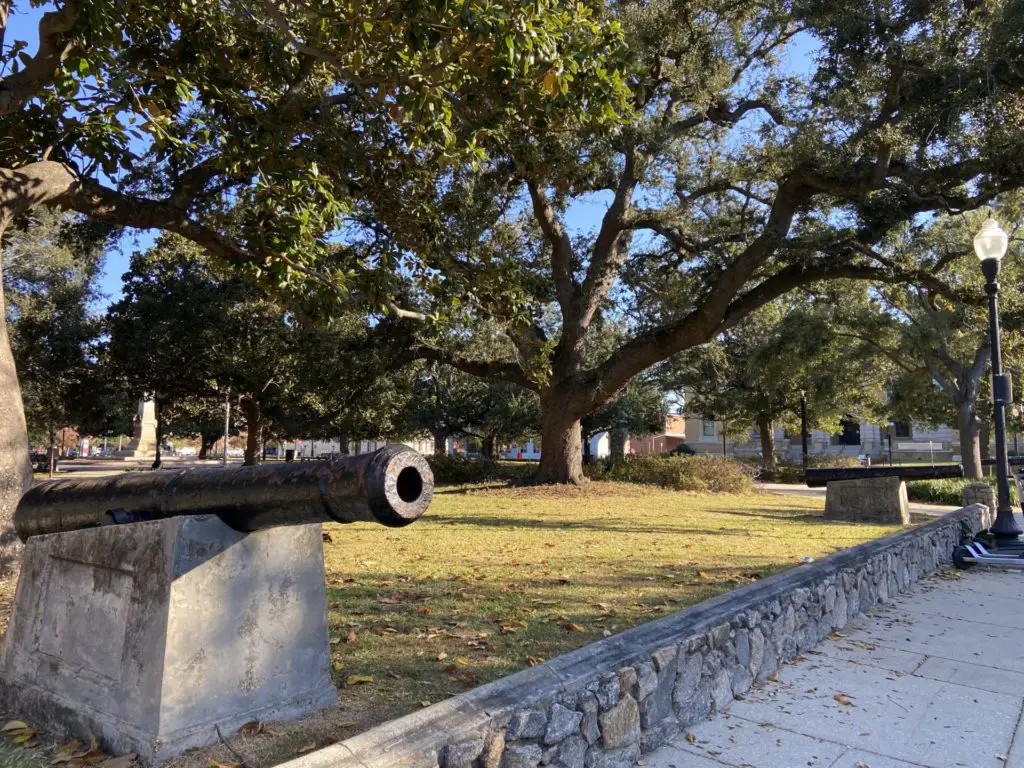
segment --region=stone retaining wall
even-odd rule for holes
[[[288,768],[533,768],[627,768],[685,728],[729,706],[733,699],[850,621],[908,587],[925,574],[947,564],[964,531],[975,532],[988,525],[988,510],[973,504],[930,523],[849,549],[808,565],[801,566],[596,643],[381,726],[284,765]]]

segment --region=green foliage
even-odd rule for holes
[[[107,227],[91,225],[76,216],[41,209],[23,222],[24,226],[10,233],[3,259],[3,280],[6,291],[6,315],[30,432],[35,442],[44,442],[48,430],[78,423],[96,408],[100,385],[93,350],[101,330],[91,305],[98,297],[95,282],[109,231]]]
[[[670,455],[675,455],[692,456],[696,455],[696,451],[686,443],[682,443],[667,453]]]
[[[800,429],[800,393],[807,394],[808,427],[837,432],[840,420],[852,413],[871,417],[877,411],[884,381],[877,375],[873,350],[860,348],[835,330],[834,307],[865,292],[862,285],[844,283],[835,285],[829,293],[819,298],[800,294],[765,305],[741,323],[702,346],[674,358],[662,367],[661,375],[667,387],[684,390],[687,412],[694,414],[708,414],[736,426],[772,430],[779,425],[795,431]],[[765,464],[770,467],[774,462],[766,455]]]
[[[746,493],[752,489],[752,472],[740,463],[728,458],[712,456],[671,456],[667,457],[642,455],[629,457],[623,462],[615,464],[600,460],[586,467],[588,476],[596,480],[606,480],[646,484],[674,490],[704,493]]]
[[[962,479],[954,478],[943,478],[945,479],[907,481],[908,500],[923,503],[957,506],[961,506],[963,502],[962,492],[965,486],[978,481],[967,478]],[[996,480],[994,476],[985,475],[984,480],[996,491]],[[1011,482],[1010,488],[1012,501],[1016,504],[1018,495],[1015,485]]]
[[[530,476],[536,467],[532,464],[519,462],[515,463],[483,459],[474,459],[459,455],[430,455],[425,457],[433,473],[436,485],[458,485],[487,482],[523,479]]]

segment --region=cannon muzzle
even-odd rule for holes
[[[348,523],[366,520],[393,527],[408,525],[423,515],[433,496],[433,475],[422,455],[404,445],[389,445],[374,452],[330,461],[209,468],[193,468],[119,474],[109,477],[47,481],[29,490],[21,499],[14,515],[15,528],[22,541],[32,536],[93,527],[191,515],[214,514],[235,530],[249,532],[276,526],[324,522]]]

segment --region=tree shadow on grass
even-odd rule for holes
[[[694,535],[751,536],[750,532],[744,529],[732,529],[722,530],[656,525],[645,526],[605,524],[588,521],[544,520],[540,519],[494,515],[469,517],[441,515],[430,515],[431,522],[449,525],[508,528],[529,528],[564,531],[568,530],[619,533],[657,533]]]

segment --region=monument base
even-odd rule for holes
[[[0,694],[8,711],[37,724],[55,739],[96,736],[109,754],[135,753],[154,764],[189,748],[217,742],[217,727],[226,737],[251,720],[291,718],[336,704],[336,692],[331,682],[321,530],[320,524],[270,529],[250,534],[237,533],[213,516],[196,516],[31,537],[27,543],[13,611],[0,664]]]
[[[898,477],[877,477],[827,482],[826,494],[825,518],[850,522],[910,525],[909,506],[905,481]]]

